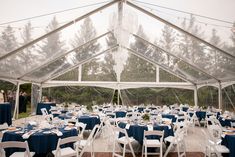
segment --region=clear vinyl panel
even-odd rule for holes
[[[233,44],[235,40],[235,27],[234,18],[231,20],[227,20],[234,17],[232,12],[227,11],[226,14],[222,14],[218,13],[218,9],[215,7],[208,12],[207,16],[204,16],[203,13],[197,12],[199,13],[193,14],[184,11],[186,10],[190,10],[189,8],[193,6],[193,3],[199,6],[204,5],[203,2],[196,1],[192,3],[184,4],[183,8],[179,10],[172,7],[165,7],[152,1],[134,0],[133,3],[137,5],[151,13],[163,19],[168,21],[177,26],[195,35],[227,52],[234,56],[235,56],[235,45]],[[231,3],[220,5],[220,10],[227,10],[226,7],[231,8]],[[189,5],[189,7],[186,6]]]
[[[160,68],[159,69],[159,81],[162,82],[185,82],[185,81],[174,75],[169,73],[169,72],[166,71]]]
[[[193,90],[182,89],[168,88],[136,88],[134,89],[129,89],[121,90],[121,95],[122,101],[124,105],[129,105],[129,106],[145,104],[143,105],[155,105],[160,106],[167,105],[167,106],[175,104],[175,103],[180,104],[189,104],[190,106],[194,106]]]
[[[155,46],[160,48],[167,52],[171,56],[179,59],[183,63],[174,62],[172,66],[175,66],[178,71],[182,73],[188,74],[189,79],[194,80],[194,76],[198,83],[203,82],[208,79],[212,79],[207,82],[217,82],[218,80],[225,81],[230,79],[234,79],[235,75],[235,57],[234,57],[227,53],[219,50],[214,47],[209,45],[202,41],[197,39],[190,35],[162,22],[155,18],[151,17],[144,13],[135,9],[130,6],[127,6],[124,8],[131,12],[137,16],[138,25],[136,31],[129,31],[124,24],[123,28],[127,33],[134,34],[134,36],[138,36],[139,39],[144,39],[148,43]],[[187,67],[183,69],[181,65],[185,66],[183,65],[187,64]],[[189,75],[193,75],[191,79]],[[197,70],[199,72],[193,72]]]
[[[78,67],[79,65],[89,61],[98,56],[106,52],[108,52],[114,49],[117,46],[114,42],[112,45],[108,45],[106,41],[106,38],[111,34],[108,34],[98,39],[93,41],[86,45],[75,50],[70,52],[64,56],[59,58],[56,60],[48,64],[25,76],[24,79],[30,80],[29,79],[40,82],[49,80],[59,76],[73,69]]]
[[[235,84],[233,84],[229,86],[222,89],[222,98],[223,96],[222,102],[223,100],[222,107],[223,111],[227,111],[234,112],[235,108]]]
[[[7,39],[11,39],[10,45],[4,45],[3,48],[0,45],[0,56],[2,56],[28,43],[44,35],[49,32],[58,28],[78,18],[83,16],[92,11],[110,2],[111,1],[105,1],[97,3],[91,0],[88,0],[84,2],[78,2],[76,5],[69,9],[68,8],[65,10],[61,10],[62,5],[63,2],[58,2],[58,5],[53,7],[54,9],[52,10],[58,10],[55,12],[47,11],[45,6],[44,10],[44,14],[42,9],[41,8],[41,13],[32,13],[32,8],[24,10],[24,13],[27,13],[27,16],[30,17],[30,20],[26,18],[25,20],[20,20],[16,22],[7,23],[5,24],[1,24],[0,30],[1,34],[5,34],[6,40],[7,42]],[[25,6],[21,6],[21,10],[28,6],[29,5],[23,5]],[[34,15],[38,14],[40,15],[35,17],[31,18],[32,15],[35,14]],[[31,4],[33,8],[34,7],[35,7],[36,3],[35,4]],[[48,4],[46,3],[42,4],[40,4],[46,6]],[[8,20],[6,15],[6,21],[10,21]],[[25,18],[24,16],[20,19]]]
[[[131,53],[127,51],[126,52],[126,62],[124,63],[124,67],[122,72],[121,75],[121,81],[124,82],[156,82],[156,66],[153,64]]]
[[[208,109],[206,108],[211,107],[219,108],[218,97],[218,88],[211,86],[206,86],[204,87],[203,87],[199,89],[198,90],[198,106],[204,109]]]
[[[189,81],[197,83],[197,82],[202,81],[207,81],[211,79],[211,77],[206,74],[199,71],[194,67],[189,64],[188,64],[179,58],[167,53],[162,49],[155,46],[144,41],[138,37],[137,37],[133,35],[130,41],[129,46],[129,51],[136,55],[138,55],[143,58],[144,58],[149,61],[158,65],[165,70],[179,77],[184,79],[185,81]],[[145,45],[145,48],[139,48],[140,43]]]
[[[78,81],[79,69],[80,68],[76,68],[63,74],[53,79],[53,80],[60,81]]]
[[[84,81],[115,81],[116,83],[117,79],[117,78],[115,70],[115,62],[113,56],[117,51],[117,49],[112,49],[114,50],[103,54],[82,65],[82,75],[81,80]]]
[[[22,48],[21,50],[16,52],[1,60],[0,61],[1,66],[0,69],[0,75],[4,75],[5,77],[14,78],[18,78],[20,79],[32,71],[39,68],[44,65],[54,60],[55,58],[63,56],[74,49],[82,49],[82,47],[90,42],[106,35],[109,31],[113,29],[111,25],[109,20],[111,15],[109,14],[115,14],[117,10],[117,5],[114,5],[102,10],[102,12],[97,12],[90,16],[86,17],[81,20],[77,22],[72,23],[66,27],[58,31],[48,35],[44,38],[41,39],[35,43]],[[59,61],[63,63],[63,60]]]
[[[94,105],[103,105],[104,103],[108,103],[108,104],[112,102],[113,94],[113,89],[103,88],[99,87],[95,87],[91,86],[92,87],[86,86],[62,86],[64,87],[59,87],[43,88],[43,91],[42,96],[44,96],[48,97],[50,101],[56,102],[58,104],[68,103],[70,105],[75,104],[84,105],[88,107],[88,109],[91,109],[91,106]]]

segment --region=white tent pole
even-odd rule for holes
[[[120,100],[119,102],[120,96],[120,89],[118,87],[118,99],[117,103],[119,104],[116,105],[120,105]]]
[[[18,119],[19,109],[19,96],[20,88],[20,84],[21,83],[17,82],[17,87],[16,96],[15,107],[13,117],[13,119]]]
[[[198,99],[197,86],[195,84],[194,93],[194,105],[197,106],[198,106]]]
[[[159,71],[159,67],[160,66],[156,65],[156,82],[159,83],[160,77]]]
[[[222,109],[222,89],[221,82],[219,82],[218,94],[219,108],[220,109]]]
[[[40,85],[39,92],[38,102],[41,102],[42,100],[42,85]]]

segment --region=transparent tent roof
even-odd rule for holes
[[[125,88],[146,87],[156,87],[160,86],[189,88],[193,89],[194,85],[214,84],[235,81],[235,51],[231,48],[227,49],[216,43],[210,42],[200,34],[198,26],[192,27],[192,22],[184,21],[182,25],[176,23],[171,19],[160,17],[155,10],[150,10],[142,1],[126,1],[114,0],[86,12],[85,12],[69,22],[62,25],[52,21],[49,26],[46,33],[40,37],[31,40],[23,45],[7,52],[2,50],[0,52],[0,78],[26,82],[40,83],[44,86],[79,85],[101,86],[101,87],[125,89]]]

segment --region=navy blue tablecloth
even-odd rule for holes
[[[165,118],[172,119],[172,122],[176,122],[177,117],[176,119],[175,115],[169,114],[162,114],[162,118]]]
[[[120,118],[125,117],[127,112],[125,111],[115,111],[116,118]]]
[[[190,107],[182,107],[182,111],[187,112],[189,108]]]
[[[221,117],[219,117],[219,120],[222,126],[224,127],[229,126],[227,127],[231,127],[231,122],[235,122],[235,119],[225,119]],[[234,149],[235,149],[235,148],[234,147]]]
[[[59,138],[64,138],[72,136],[77,136],[78,134],[77,129],[65,130],[63,128],[59,130],[63,133],[62,137],[59,137],[55,134],[49,133],[51,134],[44,134],[43,132],[39,132],[32,135],[27,139],[29,145],[29,149],[37,154],[46,154],[56,149],[57,143]],[[21,134],[13,132],[5,132],[3,135],[2,141],[25,141],[22,137],[22,132]],[[10,149],[6,149],[6,156],[8,157],[8,156],[18,150],[19,149],[13,148]]]
[[[100,124],[100,118],[97,116],[80,116],[79,118],[78,116],[78,121],[83,123],[88,124],[86,126],[86,130],[92,130],[93,129],[95,125]]]
[[[235,157],[235,135],[226,135],[222,140],[222,145],[224,145],[230,150],[229,157]]]
[[[148,130],[148,127],[143,125],[136,125],[132,124],[134,125],[130,125],[129,129],[127,129],[127,133],[129,137],[133,137],[136,140],[142,145],[143,143],[144,130]],[[168,126],[153,125],[153,130],[159,130],[163,131],[164,129],[164,137],[172,136],[174,135],[173,130],[172,128],[168,128]],[[120,126],[118,127],[124,128],[126,127],[126,123],[121,122],[121,123],[117,124]]]
[[[138,107],[137,109],[138,113],[139,111],[140,113],[144,111],[145,107]]]
[[[51,102],[40,102],[42,103],[38,103],[36,113],[38,115],[42,115],[41,109],[43,108],[47,108],[46,109],[49,115],[51,112],[50,113],[51,106],[56,106],[56,104]]]
[[[9,103],[0,103],[0,124],[2,124],[6,122],[9,126],[10,125],[12,124],[11,111],[11,104]]]

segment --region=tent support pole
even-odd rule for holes
[[[222,109],[222,89],[221,82],[219,82],[218,95],[219,109]]]
[[[38,102],[41,102],[42,100],[42,85],[40,85],[39,92]]]
[[[21,83],[17,82],[17,86],[16,97],[15,106],[14,110],[13,119],[18,119],[19,109],[19,96],[20,88],[20,84]]]
[[[197,86],[195,84],[194,93],[194,104],[197,108],[198,104],[198,99]]]

